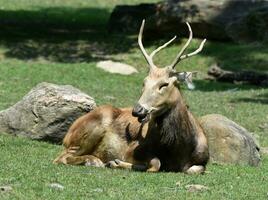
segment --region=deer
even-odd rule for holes
[[[189,88],[193,88],[192,79],[193,72],[176,72],[175,67],[181,60],[192,57],[202,51],[206,39],[204,39],[196,50],[192,53],[184,54],[193,37],[192,30],[190,24],[186,22],[189,32],[188,40],[179,52],[175,59],[170,65],[163,67],[158,67],[153,63],[153,58],[158,52],[166,47],[177,38],[175,37],[156,49],[149,56],[143,45],[142,39],[145,22],[143,19],[138,36],[138,44],[143,55],[148,64],[149,70],[148,74],[143,83],[142,93],[134,108],[117,108],[110,105],[106,105],[100,106],[76,120],[69,129],[63,140],[64,150],[53,162],[72,165],[82,165],[100,167],[105,167],[152,172],[164,171],[177,172],[183,172],[189,174],[203,174],[209,158],[208,146],[206,137],[198,121],[189,110],[185,102],[181,93],[180,85],[185,82]]]

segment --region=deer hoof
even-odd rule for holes
[[[114,160],[113,161],[109,161],[108,164],[107,162],[105,166],[109,168],[118,168],[119,166]]]
[[[190,167],[186,172],[186,173],[191,175],[196,174],[203,174],[205,170],[205,167],[201,165],[194,165]]]

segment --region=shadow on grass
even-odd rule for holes
[[[201,56],[210,57],[224,70],[237,71],[247,71],[256,72],[260,74],[268,73],[268,44],[262,43],[241,44],[227,43],[214,42],[206,44]],[[249,84],[238,84],[219,82],[204,81],[200,81],[198,89],[204,91],[231,91],[236,89],[241,90],[245,90],[263,88],[267,88],[267,86],[257,86]],[[245,98],[237,99],[236,102],[250,102],[267,104],[268,97],[264,98],[257,98]],[[206,67],[209,69],[210,65]]]
[[[201,80],[195,80],[194,83],[196,87],[195,90],[199,91],[210,92],[216,91],[227,92],[231,94],[236,92],[239,91],[257,89],[258,89],[262,88],[257,86],[244,84],[243,85],[239,84],[226,83],[213,81]],[[251,97],[236,98],[230,101],[230,103],[249,103],[264,104],[268,104],[268,93],[264,93]]]
[[[123,41],[120,36],[116,36],[110,37],[108,35],[101,33],[103,36],[99,37],[99,32],[93,32],[95,33],[90,33],[85,37],[66,38],[62,37],[38,38],[33,38],[23,39],[17,38],[0,40],[1,45],[8,49],[4,54],[5,57],[10,58],[14,58],[24,60],[45,60],[54,62],[71,63],[89,62],[98,60],[109,59],[109,55],[114,54],[125,52],[129,51],[132,41],[126,37]]]
[[[236,84],[221,82],[205,80],[194,80],[194,83],[196,87],[195,90],[204,91],[204,92],[217,91],[235,92],[241,90],[257,89],[261,87],[245,84]]]
[[[15,35],[26,36],[35,34],[39,36],[43,34],[49,33],[62,34],[70,32],[81,33],[85,31],[92,30],[98,30],[103,29],[109,19],[110,13],[109,9],[92,7],[86,8],[59,7],[50,7],[37,10],[0,10],[0,26],[5,32],[9,31]],[[24,31],[17,31],[22,30]]]
[[[250,98],[239,98],[232,101],[232,103],[236,103],[240,102],[251,103],[266,104],[268,104],[268,93],[264,94],[258,95],[256,97]]]
[[[109,9],[91,7],[87,8],[54,7],[37,10],[0,10],[0,44],[7,49],[3,56],[10,58],[15,58],[23,60],[35,60],[42,59],[55,62],[71,63],[88,62],[104,59],[108,59],[111,54],[127,53],[137,43],[136,38],[126,34],[110,34],[107,30],[107,23],[111,13]],[[215,42],[211,43],[207,43],[202,53],[203,56],[214,58],[224,70],[254,70],[263,71],[267,70],[268,62],[268,55],[263,52],[268,52],[268,45],[262,44],[247,44],[241,45],[230,43],[228,44],[224,43]],[[160,44],[160,41],[155,41],[145,35],[144,39],[148,48],[151,45]],[[162,38],[164,42],[167,38]]]
[[[111,35],[106,30],[106,24],[110,15],[109,9],[91,8],[81,8],[81,9],[62,7],[55,7],[53,8],[48,8],[35,11],[18,10],[16,11],[0,11],[0,27],[1,31],[0,36],[1,37],[0,41],[2,46],[7,49],[4,56],[8,58],[15,58],[23,60],[36,60],[41,59],[56,62],[70,63],[89,62],[107,58],[107,55],[128,52],[134,42],[132,38],[125,35]]]
[[[241,98],[237,99],[231,102],[234,103],[240,102],[251,103],[266,104],[268,104],[268,99],[262,98]]]
[[[237,71],[246,70],[263,72],[267,72],[268,68],[267,69],[268,63],[268,44],[262,43],[241,44],[227,43],[213,42],[215,43],[207,43],[202,54],[202,55],[206,56],[213,57],[222,69],[227,70]]]

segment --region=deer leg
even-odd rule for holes
[[[98,158],[92,155],[84,155],[82,156],[70,156],[66,158],[66,162],[68,162],[65,164],[80,165],[90,166],[99,167],[104,167],[104,163]]]
[[[199,134],[197,138],[197,144],[195,148],[195,150],[192,156],[192,159],[189,165],[190,166],[187,170],[187,167],[185,171],[187,174],[202,174],[204,173],[206,169],[205,167],[209,159],[209,153],[208,149],[207,140],[201,128],[199,127],[198,126]]]
[[[155,157],[156,158],[151,159],[149,163],[149,168],[145,171],[150,172],[158,172],[160,170],[161,164],[160,160],[159,159]]]
[[[91,166],[100,167],[104,167],[104,163],[98,158],[92,155],[84,155],[78,156],[71,153],[65,152],[53,161],[55,162],[53,163],[59,163],[73,165],[82,165]]]
[[[159,159],[158,158],[154,158],[150,160],[148,165],[146,164],[134,164],[123,161],[122,161],[118,159],[108,162],[106,166],[115,169],[127,169],[136,171],[140,171],[155,172],[159,171],[161,164]]]
[[[100,167],[105,167],[105,164],[98,158],[94,156],[90,155],[88,155],[86,159],[86,161],[85,166],[89,166]]]
[[[149,167],[145,164],[134,164],[119,160],[120,159],[115,159],[117,160],[110,161],[106,164],[106,168],[107,167],[114,169],[126,169],[136,171],[143,171],[143,172],[147,170],[148,168]]]
[[[118,159],[114,159],[116,160],[109,161],[106,165],[106,167],[112,168],[115,169],[132,169],[133,164],[131,163],[125,162]]]
[[[203,174],[205,171],[205,167],[201,165],[194,165],[192,166],[186,170],[186,174],[191,174],[189,175],[196,174]]]

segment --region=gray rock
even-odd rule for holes
[[[0,192],[3,192],[3,193],[12,191],[14,189],[10,186],[0,186]],[[0,194],[1,194],[2,193],[0,193]]]
[[[113,73],[125,75],[128,75],[139,72],[135,69],[135,68],[129,65],[122,63],[118,62],[114,62],[110,60],[106,60],[108,61],[101,61],[97,63],[97,67],[102,69],[110,73]]]
[[[200,118],[200,122],[208,139],[210,157],[210,161],[214,163],[225,164],[236,164],[243,165],[258,166],[260,162],[260,158],[259,147],[254,137],[244,128],[240,126],[234,122],[225,117],[221,115],[215,114],[210,114]]]
[[[9,133],[15,135],[21,135],[32,138],[32,139],[48,141],[56,143],[60,143],[61,142],[69,127],[73,122],[76,119],[80,116],[92,110],[96,105],[93,98],[73,87],[68,85],[61,86],[49,83],[40,83],[35,87],[20,101],[11,107],[5,110],[0,112],[0,132]]]
[[[132,5],[120,5],[116,6],[111,14],[108,24],[108,27],[109,31],[118,32],[127,32],[138,33],[139,28],[142,20],[147,19],[151,17],[156,15],[158,4],[146,3],[148,4]],[[146,22],[146,27],[148,27],[147,23]]]
[[[268,1],[264,0],[222,0],[218,1],[198,0],[170,0],[152,4],[146,4],[123,6],[120,5],[115,8],[111,15],[109,23],[110,30],[116,32],[126,32],[137,33],[141,24],[142,19],[146,19],[145,33],[145,37],[153,37],[165,35],[173,36],[175,34],[188,37],[188,30],[184,22],[190,22],[195,37],[217,40],[249,41],[264,40],[268,39],[267,33],[268,31],[267,21],[268,11]]]
[[[202,192],[210,189],[206,186],[198,184],[189,184],[191,185],[186,185],[185,188],[186,188],[188,192]]]
[[[63,190],[64,188],[64,186],[58,183],[51,183],[49,186],[54,189],[59,190]]]

